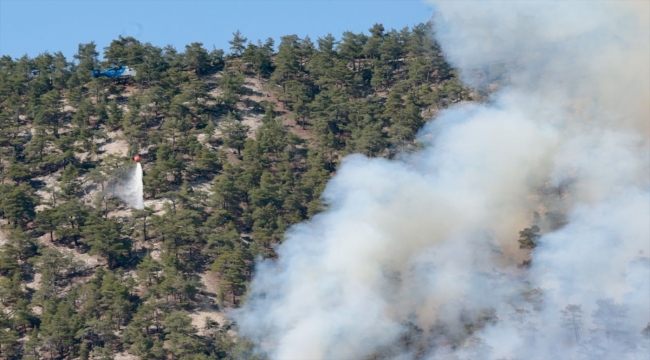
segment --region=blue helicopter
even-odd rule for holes
[[[97,70],[99,69],[94,69],[91,74],[92,78],[106,77],[116,79],[124,79],[128,78],[135,77],[137,72],[136,70],[128,66],[122,65],[120,63],[142,57],[142,55],[136,56],[124,59],[117,59],[113,64],[113,66],[103,71]]]
[[[123,79],[124,78],[135,77],[137,72],[136,70],[127,66],[114,66],[116,67],[111,67],[103,71],[97,70],[99,69],[94,69],[91,74],[92,78],[106,77],[111,78]]]

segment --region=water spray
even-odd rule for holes
[[[133,157],[135,164],[118,170],[108,187],[108,192],[116,196],[128,205],[135,209],[140,210],[144,209],[143,190],[143,171],[140,163],[141,157],[137,155]]]

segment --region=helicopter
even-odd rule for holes
[[[130,60],[141,57],[141,55],[130,58],[119,60],[111,67],[101,72],[99,69],[94,69],[91,74],[92,78],[105,77],[119,79],[123,79],[132,77],[136,77],[137,71],[136,70],[128,66],[119,65],[120,62]]]
[[[92,78],[104,77],[113,78],[127,78],[136,76],[137,72],[136,70],[127,66],[114,66],[102,71],[98,69],[94,69],[91,74]]]

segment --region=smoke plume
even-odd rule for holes
[[[135,209],[140,210],[144,209],[143,190],[143,173],[141,165],[138,161],[137,163],[118,170],[111,180],[108,185],[108,192],[122,200],[125,203]]]
[[[323,194],[330,208],[308,222],[291,227],[283,244],[277,249],[279,260],[259,262],[246,304],[233,314],[242,334],[258,341],[260,350],[273,359],[641,359],[650,355],[650,109],[650,3],[646,1],[516,1],[442,1],[435,4],[434,32],[446,55],[468,85],[478,88],[489,79],[496,64],[506,64],[501,89],[484,104],[463,104],[442,112],[419,133],[425,149],[396,161],[354,155],[346,158]]]

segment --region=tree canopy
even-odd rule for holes
[[[72,59],[48,51],[34,58],[0,57],[0,214],[3,240],[0,247],[0,358],[110,358],[115,353],[126,352],[141,358],[206,359],[256,358],[251,341],[235,338],[236,324],[196,321],[196,310],[208,303],[215,312],[244,302],[256,257],[276,258],[275,249],[290,226],[310,218],[323,209],[321,193],[343,157],[351,153],[390,158],[399,152],[416,150],[416,132],[433,113],[460,101],[471,99],[478,93],[462,85],[429,35],[431,24],[420,24],[411,29],[389,30],[377,23],[366,33],[344,32],[339,40],[331,34],[314,40],[290,34],[281,38],[278,47],[272,39],[252,43],[239,31],[234,32],[227,53],[219,49],[208,50],[198,41],[178,50],[170,46],[160,47],[122,35],[103,48],[101,60],[96,42],[81,44]],[[127,208],[107,191],[109,182],[138,153],[143,159],[146,209],[139,211]],[[120,81],[90,78],[91,70],[120,62],[137,69],[137,77]],[[535,243],[535,232],[522,233],[522,247]]]

